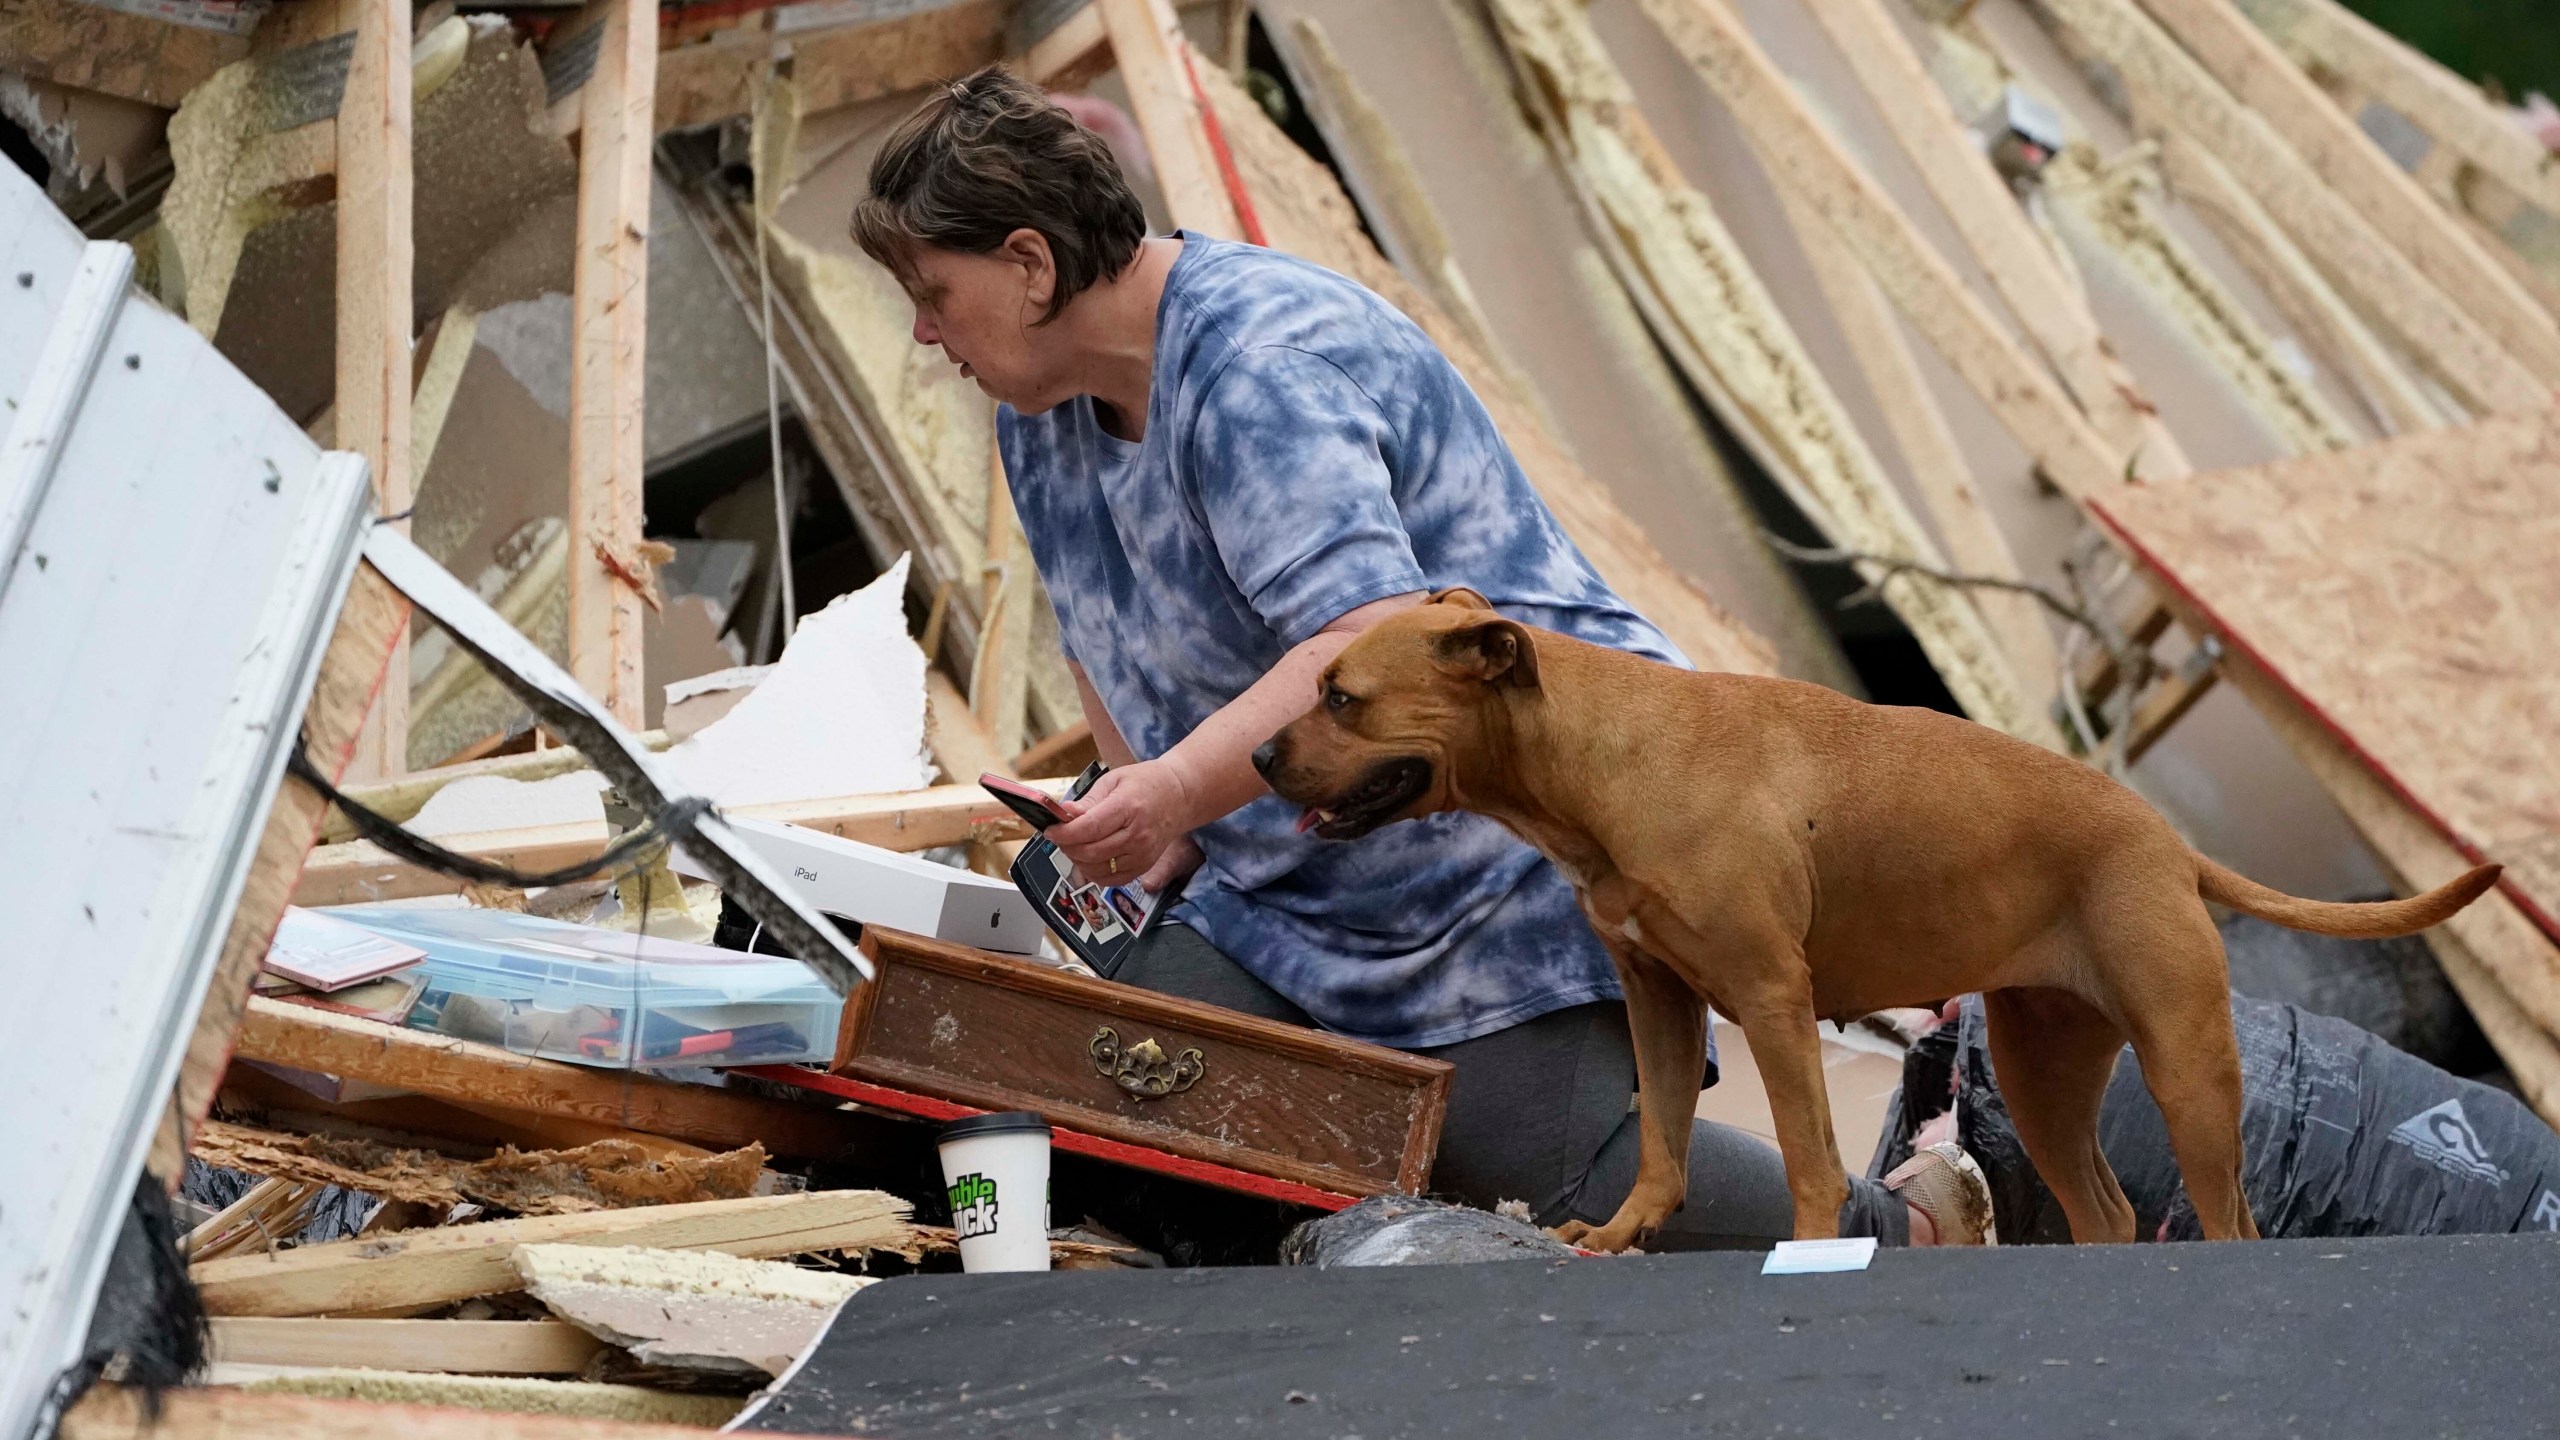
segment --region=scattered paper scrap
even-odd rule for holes
[[[524,781],[498,776],[474,776],[458,780],[437,791],[405,826],[413,832],[430,838],[604,820],[601,793],[608,782],[595,770],[580,770],[535,781]]]
[[[1768,1255],[1761,1272],[1764,1276],[1859,1271],[1867,1270],[1879,1243],[1872,1237],[1779,1242]]]
[[[426,959],[425,951],[328,915],[289,905],[277,929],[262,968],[318,992],[336,992],[404,969]]]
[[[668,752],[665,759],[685,790],[726,806],[917,789],[932,782],[925,750],[925,658],[908,632],[903,602],[909,563],[903,556],[878,579],[801,620],[781,658],[729,713]]]

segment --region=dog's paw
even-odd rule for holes
[[[1613,1254],[1628,1251],[1651,1237],[1655,1228],[1614,1219],[1610,1224],[1596,1227],[1580,1222],[1570,1222],[1549,1232],[1555,1239],[1588,1251]]]

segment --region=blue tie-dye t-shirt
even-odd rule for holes
[[[1033,417],[1002,408],[997,425],[1007,475],[1069,655],[1083,667],[1114,723],[1139,758],[1158,757],[1345,611],[1385,597],[1466,584],[1521,621],[1682,664],[1671,642],[1609,590],[1543,505],[1463,378],[1409,319],[1353,281],[1269,249],[1186,235],[1158,309],[1152,390],[1142,444],[1106,435],[1084,396]],[[1452,813],[1388,826],[1350,843],[1297,833],[1298,811],[1268,794],[1194,833],[1205,857],[1175,915],[1332,1031],[1395,1047],[1430,1047],[1486,1034],[1563,1007],[1619,995],[1613,969],[1559,871],[1489,819]]]

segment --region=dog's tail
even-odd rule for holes
[[[2342,903],[2307,900],[2262,885],[2197,854],[2199,892],[2206,899],[2292,929],[2350,938],[2380,939],[2408,935],[2436,925],[2467,906],[2496,884],[2503,870],[2499,864],[2483,864],[2424,894],[2388,902]]]

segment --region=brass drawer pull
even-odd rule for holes
[[[1141,1100],[1155,1099],[1190,1088],[1206,1073],[1205,1057],[1198,1047],[1187,1048],[1169,1058],[1154,1038],[1147,1038],[1124,1048],[1114,1028],[1106,1026],[1097,1029],[1087,1049],[1097,1072],[1114,1082],[1120,1089]]]

